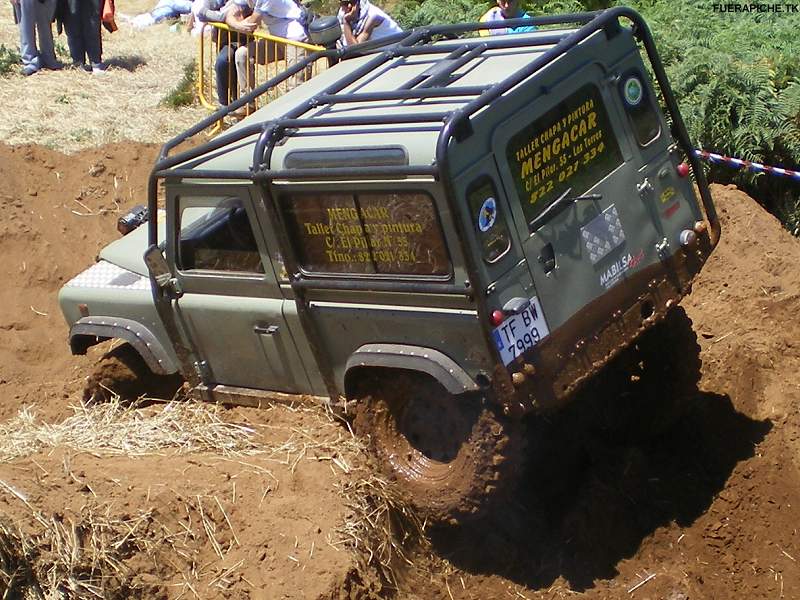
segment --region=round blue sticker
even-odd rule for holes
[[[481,232],[486,232],[493,227],[496,221],[497,211],[496,201],[493,197],[489,197],[484,200],[478,216],[478,226]]]
[[[623,88],[624,98],[627,103],[632,106],[636,106],[641,102],[643,95],[643,88],[642,83],[639,78],[634,76],[627,79],[624,83]]]

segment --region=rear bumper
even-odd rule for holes
[[[636,340],[640,334],[662,320],[668,311],[690,292],[693,279],[699,272],[719,239],[718,229],[711,228],[698,237],[697,243],[691,248],[681,249],[671,257],[643,269],[612,288],[605,295],[588,305],[550,335],[531,352],[518,359],[507,368],[512,378],[495,375],[495,397],[507,413],[519,415],[531,412],[549,412],[567,403],[575,392],[585,384],[614,357]]]

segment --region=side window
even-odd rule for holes
[[[506,149],[506,157],[526,219],[529,224],[553,201],[570,189],[577,195],[584,193],[622,163],[622,156],[598,87],[589,83],[560,102],[534,121],[525,126],[511,138]]]
[[[247,273],[264,273],[263,267],[251,224],[242,200],[236,197],[223,198],[212,206],[184,206],[179,198],[180,211],[178,255],[177,256],[178,268],[182,270],[204,270]]]
[[[282,210],[303,271],[315,273],[374,275],[401,275],[449,278],[451,269],[449,257],[433,200],[428,194],[416,192],[371,192],[360,194],[323,193],[315,194],[293,194],[281,198]]]
[[[488,263],[497,262],[511,248],[511,241],[505,217],[501,212],[494,185],[491,179],[487,177],[478,180],[470,185],[467,192],[467,198],[474,225],[476,236],[480,245],[483,259]]]
[[[661,123],[655,110],[654,105],[647,88],[638,72],[634,71],[628,73],[621,78],[619,85],[619,91],[627,114],[637,141],[640,146],[645,146],[651,143],[659,136],[661,129]]]

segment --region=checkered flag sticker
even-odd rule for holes
[[[146,277],[124,269],[106,261],[101,260],[72,279],[65,285],[70,287],[131,289],[150,290],[150,280]]]
[[[581,236],[592,264],[595,264],[625,241],[625,234],[621,224],[616,206],[612,204],[590,222],[581,228]]]

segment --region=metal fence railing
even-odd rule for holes
[[[197,86],[199,100],[202,106],[213,111],[232,102],[311,54],[324,48],[271,35],[265,32],[241,33],[222,23],[207,23],[206,27],[211,27],[211,35],[200,35]],[[309,64],[307,68],[277,85],[266,94],[261,94],[237,111],[237,116],[247,116],[270,101],[327,68],[328,60],[322,59]],[[223,123],[218,123],[212,133],[218,132]]]

